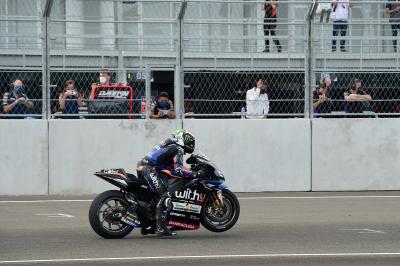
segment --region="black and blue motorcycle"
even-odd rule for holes
[[[202,225],[207,229],[213,232],[224,232],[233,227],[239,218],[240,206],[237,197],[227,188],[223,173],[203,153],[191,155],[186,161],[194,172],[200,170],[205,174],[203,178],[189,179],[175,179],[168,177],[168,171],[161,172],[159,177],[167,179],[169,184],[181,188],[172,195],[172,208],[166,223],[174,230],[197,230]],[[98,195],[91,204],[89,214],[89,220],[92,228],[99,235],[105,238],[122,238],[129,234],[134,228],[155,228],[155,196],[145,180],[125,172],[124,169],[106,169],[95,173],[95,175],[120,188],[120,190],[108,190]]]

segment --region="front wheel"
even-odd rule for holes
[[[129,206],[129,203],[126,201],[125,196],[122,192],[115,190],[110,190],[102,193],[97,196],[93,201],[90,207],[89,214],[89,218],[90,224],[93,229],[96,233],[104,238],[111,239],[123,238],[130,233],[133,229],[133,227],[129,225],[124,223],[120,220],[123,213],[125,213]]]
[[[201,224],[207,229],[213,232],[223,232],[228,230],[233,227],[236,223],[239,217],[240,211],[240,207],[239,202],[237,198],[231,191],[227,190],[222,190],[223,204],[224,205],[218,206],[213,201],[211,197],[208,197],[202,209],[201,216]]]

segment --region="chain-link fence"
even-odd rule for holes
[[[285,117],[304,116],[304,72],[266,72],[244,71],[214,71],[192,72],[187,71],[185,74],[185,111],[186,117],[246,117],[249,106],[258,105],[267,105],[262,115],[267,116]],[[260,99],[250,97],[251,92],[256,87],[259,80],[263,80],[265,87],[264,96]]]
[[[400,59],[397,48],[400,28],[396,3],[368,0],[347,2],[340,0],[332,6],[332,1],[285,0],[275,1],[249,0],[217,0],[213,1],[183,0],[62,0],[0,0],[0,91],[2,103],[1,118],[138,118],[149,117],[151,102],[155,105],[161,92],[167,92],[176,107],[177,117],[193,117],[236,118],[250,116],[249,110],[261,110],[263,117],[377,117],[398,116]],[[262,78],[266,89],[257,93],[257,82]]]

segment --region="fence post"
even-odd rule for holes
[[[53,5],[53,0],[46,0],[43,10],[42,21],[42,49],[43,47],[42,56],[42,119],[49,119],[51,114],[51,106],[50,99],[51,95],[50,90],[50,67],[49,63],[50,59],[49,50],[49,17],[51,13],[52,3]]]
[[[315,58],[314,60],[313,41],[313,22],[314,18],[318,5],[318,1],[314,0],[312,4],[310,5],[307,16],[307,41],[305,63],[305,105],[304,114],[305,118],[312,118],[313,110],[313,95],[312,93],[315,82],[314,64]]]
[[[183,0],[177,17],[178,36],[177,45],[177,57],[175,69],[175,77],[174,84],[175,82],[174,91],[174,95],[175,115],[176,119],[182,119],[184,115],[184,88],[183,84],[184,84],[183,50],[183,21],[185,14],[187,6],[186,0]]]
[[[151,103],[150,104],[151,98],[151,69],[149,65],[146,65],[145,72],[145,89],[146,107],[146,119],[150,119],[150,115]]]

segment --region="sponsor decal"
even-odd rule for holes
[[[105,169],[104,168],[103,173],[110,174],[117,174],[120,172],[116,169]]]
[[[189,218],[193,220],[200,220],[200,218],[198,216],[194,215],[190,215]]]
[[[130,92],[128,91],[110,90],[102,90],[98,93],[98,97],[106,97],[121,98],[125,99],[129,97]]]
[[[191,229],[189,230],[198,229],[198,226],[196,225],[190,224],[174,221],[170,221],[169,220],[168,225],[179,227],[186,229]]]
[[[170,212],[170,215],[173,216],[186,218],[186,215],[174,212]]]
[[[161,186],[157,177],[156,174],[152,173],[150,173],[150,177],[156,189],[159,189]]]
[[[189,200],[203,203],[206,197],[206,194],[202,193],[198,193],[197,190],[192,191],[189,187],[188,189],[187,189],[183,191],[175,191],[175,197],[181,199]]]
[[[198,215],[201,211],[202,206],[200,205],[191,204],[187,202],[183,203],[184,202],[173,202],[173,210],[178,211],[183,211],[187,212],[198,213]]]

